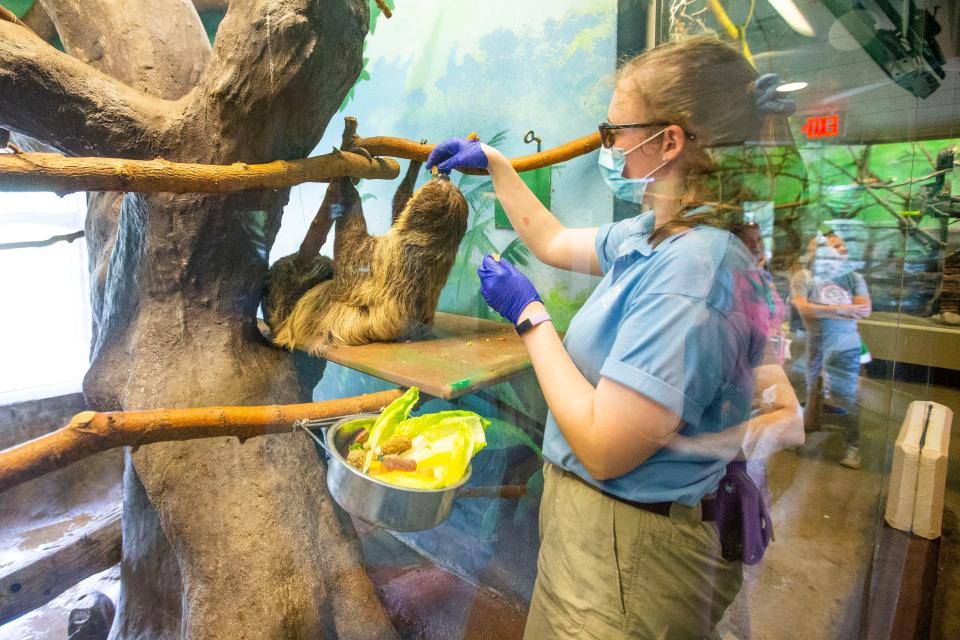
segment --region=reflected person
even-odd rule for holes
[[[823,387],[829,389],[831,401],[845,412],[841,417],[847,447],[839,464],[856,469],[862,465],[859,444],[859,403],[858,394],[861,357],[861,339],[856,321],[870,316],[872,308],[868,287],[862,275],[854,271],[849,260],[849,252],[842,238],[833,231],[819,234],[809,242],[807,254],[807,267],[796,272],[791,280],[791,300],[803,321],[807,336],[805,377],[807,398],[805,409],[805,423],[808,431],[820,429],[820,394]],[[820,385],[823,374],[826,384]]]
[[[544,439],[544,491],[540,507],[538,571],[524,638],[542,640],[562,638],[701,638],[714,635],[714,627],[742,585],[742,563],[724,560],[714,518],[715,494],[730,458],[683,452],[668,446],[677,435],[691,438],[720,433],[743,423],[750,413],[756,365],[760,364],[767,327],[754,326],[753,319],[767,316],[743,310],[743,293],[756,290],[745,281],[759,278],[752,257],[728,231],[719,228],[706,177],[712,169],[711,148],[755,140],[766,114],[783,113],[789,106],[770,90],[771,78],[760,78],[738,50],[712,37],[700,36],[654,48],[626,63],[619,72],[606,123],[601,124],[600,173],[618,198],[637,204],[638,216],[596,228],[568,228],[543,206],[499,151],[476,141],[454,138],[437,145],[426,165],[447,173],[456,167],[488,169],[497,195],[517,233],[540,261],[557,268],[603,276],[596,289],[574,317],[562,343],[533,284],[508,261],[486,256],[480,268],[481,290],[489,305],[518,327],[549,409]]]
[[[760,227],[754,222],[741,222],[731,226],[730,231],[742,241],[750,253],[755,259],[762,278],[763,289],[762,293],[767,303],[770,316],[771,333],[766,344],[764,363],[783,365],[785,359],[789,357],[789,340],[784,336],[783,323],[785,312],[785,307],[782,299],[777,291],[770,268],[767,262],[763,236]]]

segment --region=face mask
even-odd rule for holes
[[[842,276],[852,271],[852,267],[849,262],[848,255],[840,252],[834,247],[827,245],[817,246],[815,257],[814,266],[814,275],[820,279],[831,280]]]
[[[662,134],[667,129],[663,129],[626,151],[618,147],[601,147],[599,151],[598,166],[603,179],[613,192],[616,198],[641,205],[647,184],[654,181],[653,174],[670,162],[666,160],[643,177],[635,179],[628,179],[623,176],[626,161],[625,156]]]

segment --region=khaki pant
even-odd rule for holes
[[[540,509],[541,546],[538,559],[538,573],[524,636],[524,640],[546,640],[582,638],[599,640],[712,638],[718,621],[741,587],[743,565],[722,560],[718,535],[714,524],[699,522],[699,509],[686,509],[676,504],[669,518],[616,501],[587,486],[555,466],[546,463],[544,491]]]

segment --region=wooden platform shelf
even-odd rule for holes
[[[531,367],[525,347],[510,324],[445,313],[437,313],[431,334],[423,339],[393,343],[378,343],[353,347],[341,347],[328,351],[327,360],[352,369],[405,386],[418,386],[423,393],[449,400],[502,381]]]

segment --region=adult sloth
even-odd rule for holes
[[[265,302],[266,319],[276,344],[320,356],[329,346],[356,345],[421,335],[431,326],[440,293],[455,259],[458,247],[466,229],[468,206],[459,190],[445,176],[433,178],[416,191],[396,217],[387,235],[375,237],[368,235],[359,197],[349,177],[335,182],[347,211],[336,220],[333,278],[315,285],[301,294],[297,287],[271,287]],[[271,271],[271,282],[280,281],[278,264]]]

